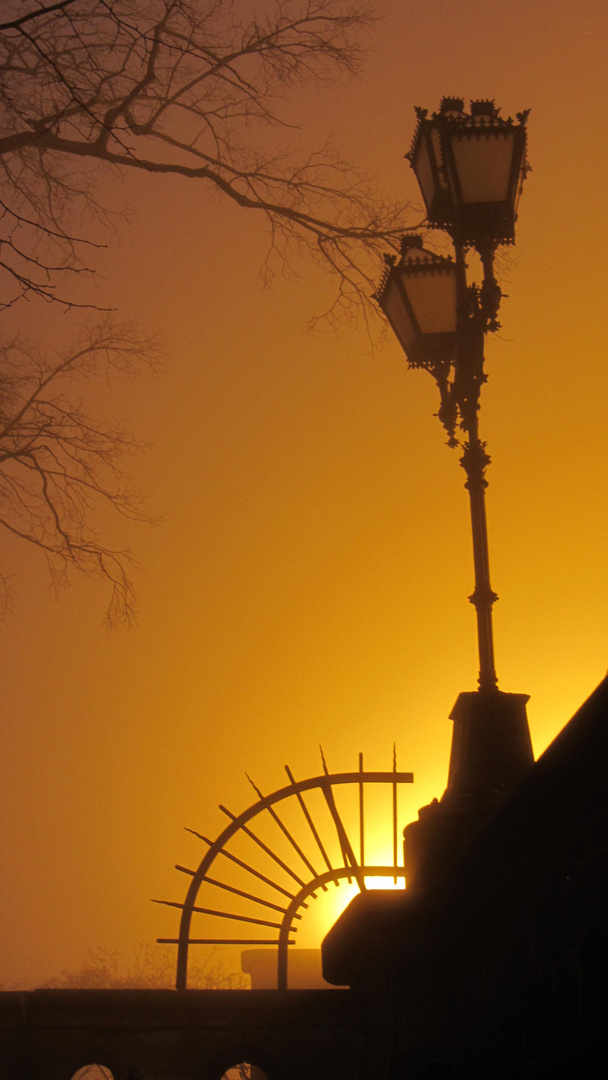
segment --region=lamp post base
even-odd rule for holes
[[[404,857],[407,888],[427,888],[439,879],[523,778],[534,760],[526,712],[527,695],[493,691],[460,693],[450,716],[454,723],[447,789],[442,797],[419,809],[419,819],[404,829]]]

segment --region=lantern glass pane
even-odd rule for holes
[[[435,182],[431,161],[429,156],[427,140],[424,134],[419,140],[413,166],[415,174],[423,196],[427,210],[428,212],[432,206],[436,191]]]
[[[415,343],[416,331],[395,278],[390,278],[383,297],[382,307],[406,355],[410,354]]]
[[[406,291],[422,334],[433,334],[454,333],[457,329],[457,296],[455,270],[444,272],[437,272],[428,274],[404,276],[403,284]]]
[[[478,135],[455,134],[452,139],[452,150],[462,198],[463,204],[507,202],[509,194],[509,185],[515,145],[515,133],[485,133]]]

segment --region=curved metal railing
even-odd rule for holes
[[[289,784],[266,796],[252,783],[259,799],[238,816],[223,806],[219,807],[231,821],[214,842],[192,829],[186,830],[208,844],[208,851],[196,870],[179,865],[175,868],[190,876],[191,880],[184,902],[153,901],[181,909],[179,938],[161,938],[158,942],[178,945],[176,988],[187,989],[189,949],[191,945],[263,945],[277,947],[277,987],[282,990],[288,987],[288,950],[295,942],[296,922],[301,919],[300,909],[309,907],[307,902],[330,883],[339,884],[341,880],[355,881],[361,891],[366,890],[365,877],[403,877],[403,867],[398,865],[397,791],[400,785],[413,783],[413,773],[398,771],[394,749],[392,771],[366,771],[363,767],[363,755],[359,754],[359,770],[354,772],[329,773],[322,752],[323,774],[297,782],[286,765]],[[369,784],[391,785],[392,791],[392,865],[367,864],[365,858],[365,787]],[[274,937],[192,937],[191,932],[193,917],[198,914],[230,921],[239,928],[244,924],[276,932]],[[358,850],[356,854],[334,796],[334,788],[354,784],[358,789]],[[279,812],[278,805],[295,798],[308,837],[326,866],[320,873],[299,840]],[[205,884],[226,892],[253,906],[255,915],[209,907],[196,903]],[[278,881],[228,849],[227,845],[236,837],[245,837],[280,870]],[[251,825],[260,814],[268,814],[296,859],[296,870]],[[330,855],[331,842],[322,838],[322,827],[316,823],[305,793],[320,791],[331,824],[334,848],[337,841],[340,858]],[[227,863],[263,885],[266,896],[243,889],[210,873],[214,865]],[[273,918],[262,918],[260,908],[273,914]]]

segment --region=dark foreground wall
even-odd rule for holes
[[[376,1080],[424,1080],[431,1077],[560,1080],[592,1080],[608,1077],[608,679],[604,681],[528,773],[524,781],[439,883],[424,893],[361,894],[353,902],[323,942],[325,977],[350,984],[360,1004],[369,1074]]]
[[[227,1069],[246,1060],[262,1069],[270,1080],[358,1080],[362,1049],[352,1029],[349,991],[112,991],[42,990],[0,993],[0,1080],[69,1080],[81,1066],[95,1062],[110,1067],[116,1080],[219,1080]]]

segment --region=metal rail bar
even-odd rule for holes
[[[350,884],[353,876],[357,878],[357,882],[361,891],[365,890],[365,883],[359,872],[359,868],[358,863],[336,805],[330,785],[325,785],[323,791],[327,804],[335,824],[341,849],[345,865],[346,866],[348,862],[355,872],[352,876],[346,877]]]
[[[258,871],[247,863],[223,848],[219,848],[214,854],[220,854],[249,872],[287,897],[292,900],[294,894]],[[186,829],[199,837],[209,843],[207,839],[193,830]],[[175,867],[187,873],[194,875],[195,872],[186,869],[182,867]],[[187,907],[187,899],[183,907]],[[201,880],[207,880],[205,875]]]
[[[188,945],[192,944],[211,945],[215,944],[230,945],[269,945],[274,946],[278,945],[277,939],[239,939],[217,938],[190,938],[186,941]],[[164,944],[180,944],[180,938],[161,938],[157,939],[157,943]],[[289,940],[288,945],[295,945],[295,941]]]
[[[237,888],[211,878],[207,877],[204,882],[218,887],[235,894],[275,910],[281,914],[285,913],[287,909],[264,899]],[[152,902],[162,905],[174,907],[180,909],[184,908],[184,903],[157,899],[152,899]],[[193,905],[192,911],[202,911],[203,909]]]
[[[359,781],[358,785],[359,791],[359,822],[360,844],[360,862],[362,866],[365,860],[364,853],[364,786],[362,777],[363,773],[363,755],[360,751],[359,756]]]
[[[283,833],[314,878],[318,877],[318,873],[288,829],[272,806],[268,805],[265,808]],[[262,793],[249,776],[246,774],[251,785],[259,796],[260,800],[264,800]],[[323,891],[327,891],[326,885]]]
[[[396,742],[393,745],[393,769],[392,792],[393,844],[393,866],[397,866],[397,784],[395,778],[397,770],[397,761]],[[394,877],[394,884],[397,884],[397,877]]]
[[[192,910],[205,915],[227,919],[280,929],[282,923],[259,919],[251,916],[241,915],[236,913],[224,912],[214,909],[210,909],[196,906]]]
[[[311,830],[326,864],[330,872],[333,868],[326,851],[303,798],[301,791],[296,789],[296,782],[289,767],[285,765],[285,770],[294,788],[294,791],[309,826]]]
[[[302,886],[304,883],[298,875],[250,829],[246,825],[242,825],[241,830],[248,836],[286,872],[299,884]],[[231,820],[236,821],[237,817],[220,804],[220,808]]]

